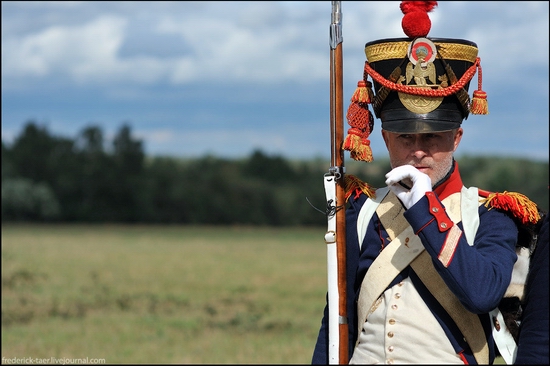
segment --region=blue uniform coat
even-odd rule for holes
[[[473,247],[468,244],[464,235],[460,237],[456,250],[447,268],[437,258],[446,238],[446,231],[440,231],[438,221],[431,213],[429,198],[425,196],[403,214],[421,240],[426,250],[432,258],[436,269],[450,289],[468,310],[479,315],[488,341],[491,364],[495,356],[492,335],[492,328],[488,312],[497,307],[510,282],[513,266],[517,258],[515,251],[518,230],[513,220],[507,213],[480,205],[479,210],[480,222]],[[349,337],[349,358],[351,358],[358,335],[357,322],[357,301],[362,280],[370,266],[383,248],[389,244],[388,235],[375,212],[369,223],[360,249],[357,231],[357,217],[361,208],[368,198],[363,192],[349,197],[346,213],[347,304]],[[472,352],[455,324],[450,317],[423,285],[408,266],[390,285],[390,288],[408,275],[432,312],[441,325],[458,354],[469,364],[477,364]],[[326,304],[312,360],[312,364],[328,364],[328,305]],[[456,161],[452,171],[444,181],[434,188],[436,203],[442,206],[440,201],[451,194],[460,191],[462,183]],[[422,355],[418,355],[418,363],[422,363]],[[463,229],[460,222],[458,228]]]

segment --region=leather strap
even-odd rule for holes
[[[397,226],[401,228],[401,233],[384,249],[372,263],[363,280],[361,286],[358,303],[358,329],[361,331],[363,324],[373,309],[374,304],[378,298],[385,290],[397,275],[410,264],[410,262],[424,250],[424,248],[418,236],[414,234],[413,229],[408,224],[404,228],[401,222]],[[392,193],[386,196],[376,211],[381,218],[383,217],[390,221],[394,218],[400,216],[404,219],[401,211],[402,206],[397,197]]]
[[[464,307],[444,282],[442,278],[435,269],[430,255],[424,250],[411,264],[412,268],[424,284],[432,294],[444,308],[451,317],[458,327],[472,350],[478,364],[489,364],[489,350],[485,334],[478,315],[470,312]]]

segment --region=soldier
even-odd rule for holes
[[[541,364],[546,365],[550,364],[549,351],[550,340],[549,315],[549,262],[550,258],[549,253],[549,239],[548,235],[549,225],[549,216],[546,214],[540,228],[537,239],[537,243],[530,261],[530,268],[527,280],[525,295],[525,304],[520,320],[518,346],[516,364]]]
[[[477,44],[467,40],[427,38],[431,24],[427,14],[438,4],[434,1],[403,1],[400,6],[404,14],[402,25],[407,38],[385,39],[367,43],[364,79],[359,82],[347,114],[350,127],[343,146],[355,160],[371,161],[372,157],[368,138],[374,122],[369,105],[382,123],[382,136],[388,151],[392,170],[385,175],[387,186],[376,190],[356,177],[346,175],[346,250],[347,294],[350,364],[390,363],[489,364],[495,360],[493,328],[499,314],[498,306],[510,283],[517,254],[518,222],[537,222],[540,218],[535,204],[519,193],[491,193],[474,187],[464,188],[454,155],[464,135],[462,123],[470,113],[488,114],[486,95],[481,89],[481,70]],[[327,304],[312,359],[313,363],[328,363],[328,308]],[[469,84],[477,70],[479,87],[471,100],[468,94]],[[374,91],[370,90],[369,76],[374,82]]]

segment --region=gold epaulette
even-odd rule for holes
[[[490,209],[495,208],[501,209],[509,212],[513,214],[513,216],[520,220],[522,224],[528,224],[526,223],[536,224],[541,218],[537,205],[526,196],[517,192],[511,192],[505,191],[501,193],[497,192],[495,193],[483,192],[480,190],[482,197],[481,202]]]
[[[355,193],[356,198],[360,193],[366,194],[370,198],[374,198],[376,189],[363,181],[357,177],[353,175],[346,174],[344,179],[345,185],[345,198],[347,203],[350,196]]]

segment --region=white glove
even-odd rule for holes
[[[411,165],[404,165],[395,168],[386,174],[386,183],[390,189],[400,200],[407,209],[411,207],[416,203],[424,196],[426,192],[432,191],[431,179],[427,174],[423,173]],[[412,183],[412,188],[409,190],[402,186],[399,182],[408,178]]]

